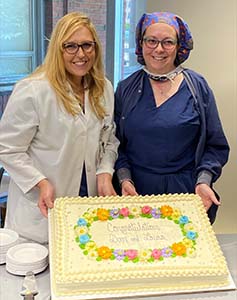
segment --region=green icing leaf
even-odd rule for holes
[[[154,262],[154,258],[152,257],[151,256],[148,260],[148,262]]]
[[[159,259],[161,261],[165,260],[164,259],[163,256],[160,256]]]
[[[128,262],[129,261],[128,257],[126,257],[122,260],[125,262]]]

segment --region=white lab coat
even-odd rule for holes
[[[91,109],[88,98],[88,92],[85,96],[85,113],[81,112],[75,117],[67,113],[63,106],[58,103],[56,96],[49,83],[45,78],[21,80],[15,87],[0,122],[0,162],[10,174],[11,180],[9,186],[6,221],[5,227],[15,230],[23,237],[43,243],[48,241],[47,219],[42,216],[37,205],[39,193],[39,189],[34,186],[44,178],[48,178],[56,190],[56,197],[69,196],[78,196],[84,162],[85,162],[88,190],[88,195],[93,196],[97,195],[96,174],[107,172],[113,174],[113,169],[117,154],[118,141],[114,135],[113,111],[114,107],[114,95],[111,83],[107,79],[103,102],[106,108],[106,115],[104,120],[99,120]]]

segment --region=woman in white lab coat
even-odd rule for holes
[[[47,228],[47,214],[48,208],[52,208],[56,197],[69,196],[96,196],[115,195],[111,180],[113,172],[114,163],[117,157],[117,150],[118,142],[114,135],[113,115],[114,103],[113,89],[111,83],[104,77],[101,46],[95,28],[88,17],[77,12],[73,12],[66,15],[59,20],[52,34],[44,63],[30,76],[16,84],[0,122],[0,162],[10,175],[11,179],[9,189],[5,227],[17,231],[22,237],[44,243],[48,241]]]

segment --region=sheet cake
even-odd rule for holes
[[[203,206],[201,200],[197,195],[189,194],[169,194],[171,195],[146,196],[67,198],[56,198],[55,207],[49,212],[50,234],[50,262],[52,298],[59,299],[77,299],[76,296],[80,295],[80,299],[105,295],[137,295],[151,292],[174,291],[184,290],[189,291],[228,285],[228,270],[227,265]]]

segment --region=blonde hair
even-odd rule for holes
[[[57,23],[52,33],[48,47],[46,56],[43,64],[34,71],[31,76],[37,75],[41,73],[45,73],[58,98],[62,103],[67,111],[74,116],[78,114],[80,110],[80,106],[75,106],[75,98],[70,92],[69,94],[68,81],[73,88],[74,84],[70,79],[64,65],[63,54],[63,44],[79,27],[86,27],[91,33],[96,44],[95,51],[95,61],[92,67],[85,76],[85,78],[89,92],[89,99],[92,109],[97,116],[102,119],[105,115],[105,109],[101,100],[104,93],[105,82],[104,69],[102,58],[102,47],[95,28],[90,19],[84,14],[76,12],[72,12],[62,17]]]

